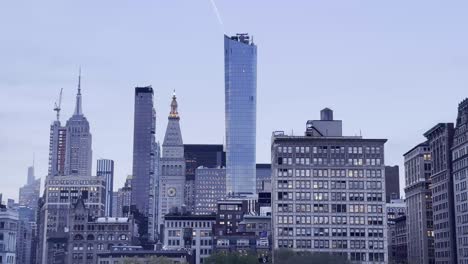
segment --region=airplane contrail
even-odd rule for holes
[[[222,20],[221,16],[214,1],[215,0],[210,0],[211,4],[213,8],[214,13],[216,14],[218,21],[224,32],[224,24]]]

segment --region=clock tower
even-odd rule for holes
[[[181,207],[184,202],[185,172],[185,163],[183,142],[179,123],[180,119],[178,112],[177,98],[174,91],[171,104],[171,110],[168,117],[168,123],[162,147],[162,156],[160,161],[159,196],[159,215],[159,228],[163,223],[164,215],[168,213],[171,208],[176,207]]]

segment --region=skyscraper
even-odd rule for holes
[[[430,186],[432,194],[432,205],[434,220],[434,245],[435,263],[457,263],[457,249],[455,224],[454,191],[454,181],[452,176],[451,147],[453,142],[454,128],[453,123],[439,123],[425,133],[431,153],[431,182]]]
[[[27,182],[24,186],[19,189],[19,205],[21,206],[25,206],[31,209],[32,209],[35,213],[38,206],[38,201],[40,194],[40,186],[41,182],[40,178],[36,180],[34,174],[34,167],[29,167],[28,170]]]
[[[160,162],[161,165],[159,182],[159,211],[158,215],[159,219],[159,227],[164,223],[164,215],[168,213],[171,208],[183,206],[184,200],[185,178],[185,167],[184,148],[179,121],[180,119],[178,111],[178,106],[175,93],[172,98],[171,106],[171,110],[168,117],[168,123],[162,147],[162,156]]]
[[[227,192],[231,194],[248,194],[252,195],[256,193],[256,111],[257,50],[257,48],[247,34],[238,34],[235,36],[224,36],[225,80],[225,115],[226,137],[226,162]]]
[[[90,176],[92,167],[92,136],[90,132],[90,128],[89,123],[84,115],[82,109],[81,82],[81,72],[78,81],[78,90],[76,98],[76,104],[74,113],[71,118],[67,121],[66,128],[67,129],[66,136],[65,168],[65,175],[82,176]]]
[[[406,184],[405,191],[407,212],[407,216],[406,220],[408,228],[407,230],[408,234],[407,246],[408,252],[408,263],[425,263],[434,264],[434,240],[432,202],[432,196],[430,188],[431,164],[431,156],[429,146],[427,142],[419,144],[404,154],[405,174],[405,180]]]
[[[149,210],[149,198],[151,186],[155,183],[150,182],[154,176],[154,151],[156,127],[156,113],[153,106],[153,89],[150,85],[146,87],[135,87],[134,121],[133,154],[133,169],[131,205],[143,215],[147,215]]]
[[[105,159],[98,159],[97,162],[97,171],[96,176],[101,176],[105,178],[106,184],[105,207],[105,216],[113,216],[112,214],[113,196],[113,191],[114,169],[114,162],[113,160]]]
[[[468,197],[468,191],[466,187],[466,178],[468,175],[468,98],[460,103],[458,107],[458,113],[451,152],[452,155],[450,155],[452,163],[454,184],[455,205],[456,227],[458,263],[468,263],[468,209],[466,201]]]
[[[386,198],[386,203],[390,203],[392,199],[400,199],[400,194],[399,173],[399,166],[395,165],[396,166],[386,166],[385,169],[385,180],[386,186],[385,184]]]

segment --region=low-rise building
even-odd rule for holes
[[[17,241],[18,219],[18,213],[2,204],[0,200],[0,263],[9,263],[13,264],[16,263],[16,245]]]
[[[196,215],[176,213],[172,213],[164,215],[164,249],[174,250],[182,248],[193,249],[195,256],[195,264],[203,263],[203,259],[211,255],[213,250],[213,228],[216,221],[216,215]]]
[[[128,263],[141,264],[146,264],[150,261],[156,261],[159,259],[165,259],[171,261],[172,264],[195,264],[195,255],[192,249],[188,249],[166,250],[145,250],[140,247],[113,247],[113,250],[101,253],[98,254],[98,259],[97,264],[124,264]],[[152,263],[160,263],[158,262],[149,262]]]

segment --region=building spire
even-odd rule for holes
[[[76,98],[76,103],[74,115],[82,115],[82,107],[81,90],[81,67],[79,68],[78,85],[78,90]]]
[[[175,91],[175,88],[174,90],[171,105],[171,110],[169,116],[169,118],[179,118],[178,111],[178,104],[176,99],[177,99]]]

